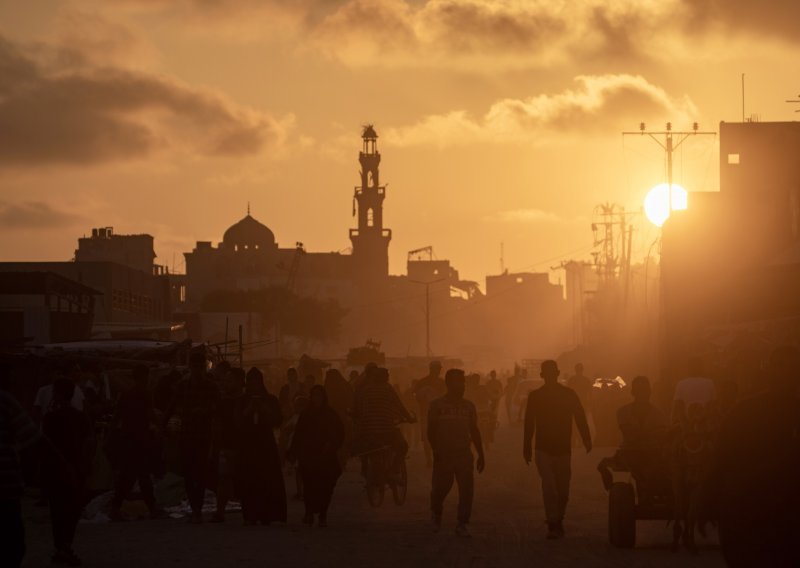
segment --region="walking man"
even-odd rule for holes
[[[453,486],[454,479],[457,483],[459,494],[457,536],[469,537],[467,526],[470,520],[474,490],[474,467],[480,474],[485,469],[485,461],[483,447],[478,425],[476,408],[472,402],[464,399],[465,385],[464,371],[460,369],[451,369],[446,372],[445,381],[448,394],[432,401],[429,407],[427,425],[427,437],[433,452],[433,460],[431,505],[434,524],[437,532],[440,528],[444,500]],[[474,464],[471,445],[475,446],[478,455],[476,464]]]
[[[179,440],[182,466],[187,495],[192,511],[190,522],[198,524],[203,522],[202,511],[206,486],[206,473],[211,460],[213,422],[220,396],[216,385],[206,377],[206,361],[204,353],[197,352],[190,355],[189,364],[190,375],[177,385],[176,395],[170,408],[164,417],[165,426],[174,413],[178,412],[181,419],[181,426]]]
[[[535,434],[535,463],[541,479],[544,504],[548,528],[547,539],[556,539],[564,536],[563,520],[568,499],[571,474],[571,448],[572,422],[575,421],[587,453],[593,448],[584,410],[576,393],[571,389],[558,383],[559,371],[556,361],[551,360],[542,361],[540,375],[544,380],[545,384],[529,394],[526,408],[523,447],[523,456],[528,465],[533,458],[532,441]]]
[[[110,517],[114,522],[124,520],[120,509],[137,481],[144,501],[153,519],[159,518],[163,513],[157,508],[151,474],[161,467],[156,462],[160,460],[160,454],[155,432],[155,420],[150,393],[148,389],[149,369],[140,363],[132,371],[134,387],[120,396],[114,422],[118,427],[118,441],[119,447],[115,452],[119,469],[112,501]]]

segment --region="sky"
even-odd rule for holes
[[[800,82],[799,2],[795,0],[582,0],[24,0],[0,0],[0,202],[1,260],[69,260],[79,237],[100,226],[113,226],[116,232],[153,234],[159,263],[182,270],[182,256],[198,240],[220,241],[226,228],[244,216],[247,210],[273,230],[281,247],[303,241],[308,251],[348,251],[362,124],[374,123],[382,156],[381,180],[388,185],[384,224],[393,230],[389,265],[394,274],[404,273],[407,251],[432,244],[436,258],[449,259],[465,278],[479,281],[500,271],[502,242],[505,269],[546,271],[567,258],[590,259],[596,205],[613,202],[637,213],[649,188],[665,181],[664,152],[650,137],[620,135],[645,122],[649,130],[688,129],[697,121],[703,131],[717,131],[720,121],[742,121],[742,73],[745,77],[744,112],[763,121],[795,120]],[[718,191],[718,137],[698,136],[686,140],[674,155],[674,180],[691,191]],[[633,254],[644,257],[659,233],[637,214]]]

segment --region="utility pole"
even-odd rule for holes
[[[427,281],[407,280],[410,282],[425,285],[425,300],[426,332],[426,356],[431,358],[432,353],[430,345],[430,285],[446,280],[448,278],[441,278],[433,281]]]
[[[595,264],[598,275],[605,281],[610,281],[622,276],[630,255],[631,235],[630,231],[632,228],[627,218],[638,213],[629,212],[619,205],[612,203],[605,203],[596,206],[593,213],[593,221],[591,226],[594,236],[594,246],[601,249],[592,253],[595,259]]]
[[[622,136],[638,135],[642,136],[647,135],[662,147],[666,154],[667,166],[669,213],[672,214],[673,160],[673,153],[685,140],[691,136],[700,135],[716,135],[716,132],[710,131],[699,131],[699,127],[697,122],[693,123],[693,131],[672,131],[672,122],[666,122],[666,131],[647,131],[645,123],[641,122],[639,132],[623,132]],[[659,137],[664,136],[663,143]]]
[[[627,229],[627,252],[625,256],[625,276],[624,299],[624,304],[627,308],[629,295],[631,276],[631,266],[633,226],[629,225]]]

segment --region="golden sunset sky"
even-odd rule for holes
[[[507,268],[544,271],[563,257],[589,258],[593,206],[609,200],[638,211],[647,189],[665,180],[663,153],[651,139],[621,137],[644,121],[654,130],[670,120],[676,129],[687,129],[697,120],[703,130],[717,130],[719,121],[741,121],[741,74],[746,73],[746,112],[766,121],[795,120],[797,107],[783,102],[800,94],[800,3],[796,0],[590,0],[586,1],[484,0],[0,0],[0,229],[3,233],[2,260],[65,260],[72,257],[77,238],[96,226],[113,226],[118,233],[149,233],[155,236],[158,262],[182,267],[182,255],[198,240],[220,241],[225,229],[244,215],[249,200],[253,215],[272,229],[282,247],[301,241],[312,251],[347,250],[353,186],[357,184],[360,125],[373,122],[379,134],[383,182],[388,183],[385,218],[394,235],[390,250],[392,273],[403,273],[407,251],[430,244],[471,280],[499,271],[500,242],[504,242]],[[675,180],[690,190],[718,190],[718,139],[697,136],[675,153]],[[635,254],[644,255],[657,233],[643,220],[635,236]]]

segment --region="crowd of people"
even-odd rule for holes
[[[245,526],[288,522],[286,479],[294,480],[293,498],[304,501],[303,524],[326,527],[334,490],[351,457],[385,447],[391,452],[392,470],[407,457],[410,445],[420,446],[431,473],[430,507],[435,532],[441,529],[444,501],[456,484],[458,492],[456,535],[469,536],[476,473],[486,468],[485,448],[492,442],[504,402],[509,424],[522,418],[522,458],[539,472],[549,540],[563,538],[571,475],[571,453],[577,444],[590,453],[599,432],[597,395],[606,389],[586,377],[582,365],[576,365],[575,374],[562,382],[556,361],[541,362],[539,387],[526,390],[522,408],[513,408],[521,386],[532,381],[523,373],[515,373],[503,384],[493,370],[486,378],[431,361],[427,375],[405,385],[393,384],[388,370],[371,363],[347,377],[330,367],[319,384],[312,374],[302,379],[296,368],[289,368],[282,385],[269,384],[259,368],[241,369],[221,361],[211,371],[204,352],[192,353],[185,374],[175,369],[154,381],[148,366],[136,365],[130,370],[131,385],[107,405],[111,418],[100,440],[90,414],[85,411],[86,395],[77,385],[79,372],[59,377],[36,393],[34,420],[7,391],[0,389],[0,515],[4,566],[19,566],[25,551],[21,508],[23,458],[38,463],[39,482],[50,510],[55,564],[80,566],[72,541],[87,496],[87,483],[97,451],[103,452],[115,472],[109,519],[126,521],[123,505],[136,485],[152,519],[165,517],[155,497],[153,480],[170,468],[182,476],[192,523],[225,522],[229,501],[239,500]],[[621,439],[619,451],[599,464],[603,482],[610,488],[611,471],[622,464],[645,478],[663,463],[652,457],[668,451],[680,538],[692,550],[694,529],[709,517],[718,520],[725,555],[733,567],[747,554],[741,545],[757,536],[779,554],[790,554],[784,543],[797,532],[800,499],[791,474],[799,473],[797,383],[800,361],[796,351],[786,348],[775,353],[770,369],[773,380],[768,393],[737,405],[737,391],[706,378],[698,360],[690,361],[686,378],[676,384],[670,417],[651,404],[651,386],[647,377],[636,377],[628,390],[634,401],[614,407],[615,423]],[[208,519],[203,513],[208,488],[216,493],[215,509]]]

